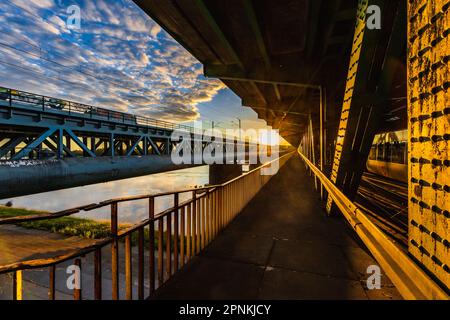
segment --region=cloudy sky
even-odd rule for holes
[[[0,85],[45,95],[52,96],[175,122],[189,122],[202,119],[207,127],[213,119],[221,127],[237,127],[237,116],[243,120],[243,127],[265,127],[265,122],[257,119],[256,113],[248,108],[241,107],[239,98],[218,80],[204,78],[202,65],[177,43],[130,0],[0,0]],[[66,23],[70,15],[66,10],[72,5],[80,6],[81,24],[79,29],[69,29]]]

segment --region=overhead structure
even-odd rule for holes
[[[308,113],[313,113],[313,117],[318,117],[319,103],[318,84],[326,86],[331,93],[340,93],[343,84],[340,79],[345,78],[346,64],[341,58],[349,52],[356,9],[356,1],[284,0],[277,1],[225,0],[206,1],[202,0],[189,1],[183,0],[170,1],[160,0],[152,1],[138,0],[134,1],[204,65],[204,72],[207,77],[219,78],[242,99],[242,105],[250,107],[273,128],[279,129],[282,136],[293,145],[298,146],[302,133],[307,130]]]
[[[448,70],[449,0],[415,1],[389,0],[276,0],[134,0],[141,8],[204,65],[205,76],[220,79],[242,99],[242,105],[250,107],[289,142],[307,155],[310,160],[321,159],[320,168],[351,202],[355,198],[375,134],[388,131],[403,130],[408,127],[409,161],[409,250],[422,268],[427,270],[445,289],[449,286],[448,194],[449,190],[448,129]],[[381,19],[381,28],[368,25],[378,11]],[[327,202],[329,211],[333,209],[331,197]],[[326,92],[326,97],[320,98],[320,92]]]
[[[385,130],[406,129],[406,70],[405,66],[406,46],[406,5],[400,0],[393,1],[287,0],[274,1],[264,0],[194,0],[176,0],[172,1],[156,0],[134,0],[138,5],[204,65],[204,72],[207,77],[219,78],[242,99],[242,105],[250,107],[263,119],[295,147],[305,142],[312,157],[321,161],[320,165],[327,172],[332,172],[332,179],[350,199],[354,198],[375,133]],[[366,28],[366,11],[374,4],[382,13],[382,28]]]

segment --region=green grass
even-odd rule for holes
[[[98,222],[93,220],[73,217],[61,217],[61,218],[28,222],[17,224],[20,226],[26,228],[46,231],[56,233],[58,233],[69,236],[76,236],[93,239],[101,239],[109,236],[110,228],[110,224],[106,222]],[[48,212],[30,210],[21,208],[15,208],[0,206],[0,218],[5,218],[23,216],[44,214]]]
[[[42,214],[47,213],[42,211],[37,211],[20,208],[16,208],[8,207],[0,205],[0,218],[5,218],[30,215]]]

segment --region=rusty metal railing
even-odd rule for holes
[[[272,177],[268,175],[261,175],[261,170],[277,161],[280,168],[294,154],[291,152],[248,172],[225,183],[201,188],[113,199],[98,203],[47,214],[0,219],[0,225],[59,218],[104,207],[110,207],[111,228],[109,237],[95,241],[92,245],[61,255],[46,259],[28,260],[0,266],[0,274],[12,273],[13,289],[13,299],[22,299],[23,270],[48,268],[49,273],[48,292],[49,299],[55,300],[55,271],[58,264],[71,260],[81,269],[82,265],[82,256],[94,253],[94,298],[99,300],[103,298],[102,291],[102,272],[104,268],[102,261],[102,247],[111,246],[111,264],[112,300],[119,299],[119,241],[125,241],[125,299],[133,299],[132,246],[132,236],[137,233],[137,258],[138,262],[137,299],[143,299],[152,296],[159,287],[169,279],[193,257],[203,250],[217,235],[245,206]],[[119,203],[148,200],[148,218],[128,228],[119,230]],[[155,213],[155,199],[171,196],[174,204],[169,208]],[[148,296],[144,291],[145,271],[144,250],[148,250],[148,285],[149,289]],[[73,290],[73,296],[77,301],[82,299],[83,288]],[[179,201],[183,194],[191,194],[187,200]],[[145,228],[148,228],[148,238],[145,237]],[[148,249],[144,245],[148,240]]]
[[[329,196],[335,203],[346,219],[370,251],[383,270],[384,270],[401,295],[406,299],[441,299],[448,300],[449,296],[401,249],[386,235],[352,202],[304,155],[298,150],[301,157],[326,190]]]

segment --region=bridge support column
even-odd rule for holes
[[[85,144],[87,147],[88,145],[88,137],[84,137],[82,138],[83,144]],[[86,157],[89,155],[87,153],[84,149],[83,151],[83,156]],[[71,138],[67,137],[67,141],[71,141],[69,139]],[[68,147],[70,148],[69,144]]]
[[[90,142],[90,149],[94,155],[96,152],[96,139],[95,137],[91,137]]]
[[[408,119],[409,153],[410,157],[408,165],[409,213],[409,251],[421,265],[437,278],[448,290],[450,286],[450,213],[450,137],[450,92],[449,88],[450,46],[450,2],[446,0],[408,1],[408,40],[409,48],[408,62]]]
[[[64,136],[63,129],[62,130],[61,128],[57,130],[57,158],[59,159],[63,158],[64,146],[63,140]]]
[[[110,134],[109,143],[109,156],[114,157],[115,155],[115,140],[114,133],[112,133]]]

